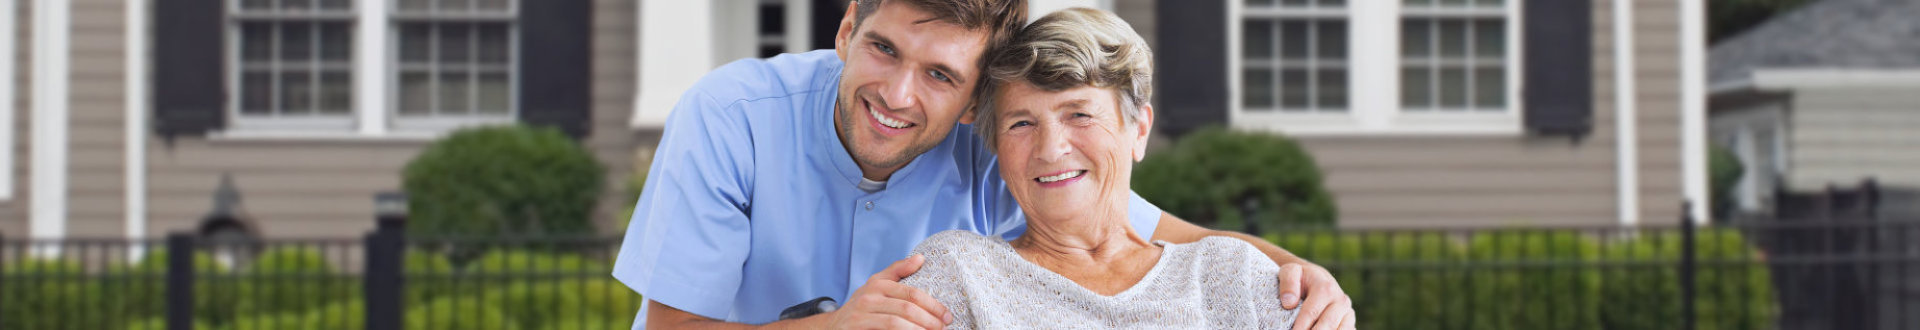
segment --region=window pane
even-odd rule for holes
[[[411,72],[401,74],[400,81],[400,101],[399,112],[403,115],[424,115],[429,113],[432,107],[433,88],[430,74]]]
[[[439,60],[445,63],[469,63],[472,59],[473,40],[472,35],[475,31],[467,24],[442,24],[439,28]]]
[[[1255,59],[1262,59],[1271,58],[1275,52],[1274,32],[1275,24],[1271,21],[1245,21],[1243,25],[1243,55],[1248,58]]]
[[[1347,42],[1348,34],[1346,21],[1324,21],[1319,24],[1318,47],[1319,57],[1322,59],[1345,59],[1347,56]]]
[[[490,11],[504,11],[510,9],[510,1],[506,0],[477,0],[476,6],[480,9]],[[534,0],[537,1],[541,0]]]
[[[1474,22],[1473,28],[1475,41],[1474,52],[1477,58],[1495,59],[1504,58],[1506,32],[1504,23],[1499,20],[1481,20]]]
[[[272,23],[242,23],[241,28],[241,45],[242,59],[250,61],[264,61],[273,59],[273,51],[272,47],[274,40]]]
[[[327,114],[349,114],[352,109],[352,83],[349,71],[332,71],[322,73],[320,79],[319,112]]]
[[[439,4],[438,9],[445,11],[470,11],[473,4],[473,0],[439,0]]]
[[[1444,6],[1459,6],[1467,4],[1469,0],[1439,0],[1440,4]]]
[[[1476,0],[1475,3],[1481,6],[1495,6],[1493,7],[1503,6],[1505,1],[1501,0]]]
[[[274,0],[240,0],[240,9],[258,10],[271,9],[273,5]]]
[[[1310,107],[1309,98],[1310,83],[1307,69],[1283,69],[1281,75],[1281,95],[1280,99],[1282,108],[1291,110],[1306,109]]]
[[[479,58],[482,63],[493,64],[508,64],[511,52],[510,41],[511,33],[506,25],[493,24],[491,25],[481,25],[480,30]]]
[[[283,71],[281,75],[280,91],[281,113],[286,114],[307,114],[311,113],[315,101],[313,76],[310,72],[302,71]]]
[[[314,0],[281,0],[281,9],[289,11],[313,11],[315,7],[315,3]]]
[[[314,30],[310,24],[298,23],[282,23],[281,28],[281,59],[288,61],[306,61],[314,58]]]
[[[406,24],[401,26],[399,40],[401,62],[429,62],[431,58],[431,38],[432,34],[431,25],[425,24]]]
[[[1269,69],[1248,69],[1243,71],[1243,107],[1253,110],[1271,109],[1275,104],[1275,86],[1274,81],[1275,77],[1273,71]]]
[[[1348,104],[1347,100],[1348,96],[1347,73],[1346,69],[1321,69],[1317,74],[1317,88],[1319,107],[1324,110],[1344,110]]]
[[[1433,83],[1430,69],[1424,67],[1402,68],[1401,105],[1409,110],[1425,110],[1432,107],[1432,93]]]
[[[353,47],[351,42],[352,32],[349,25],[345,23],[330,23],[322,25],[320,42],[321,50],[321,59],[329,61],[345,61],[350,60]]]
[[[1308,53],[1309,45],[1308,26],[1308,22],[1304,21],[1287,21],[1281,23],[1281,51],[1283,59],[1304,59]]]
[[[1403,2],[1405,6],[1425,6],[1433,4],[1433,0],[1407,0]]]
[[[248,72],[241,75],[240,85],[241,89],[241,102],[240,113],[254,115],[263,115],[272,113],[272,101],[273,83],[270,72]]]
[[[1248,0],[1247,5],[1250,7],[1262,7],[1271,6],[1275,4],[1275,0]]]
[[[1425,58],[1431,55],[1431,40],[1432,26],[1430,20],[1420,19],[1408,19],[1403,21],[1401,29],[1402,47],[1402,52],[1405,58]]]
[[[1439,49],[1443,58],[1452,59],[1464,58],[1467,44],[1465,38],[1467,33],[1466,26],[1463,22],[1455,20],[1448,20],[1439,22],[1440,34]]]
[[[508,75],[501,73],[494,74],[481,74],[479,80],[479,98],[478,111],[483,114],[507,114],[511,108],[510,99],[511,94],[510,87],[510,81]]]
[[[1308,4],[1310,0],[1281,0],[1282,6],[1304,6]]]
[[[1499,110],[1505,107],[1506,88],[1504,70],[1499,68],[1481,68],[1474,71],[1475,89],[1474,105],[1478,108],[1493,110]]]
[[[438,93],[439,108],[437,113],[444,114],[467,114],[471,112],[471,97],[472,85],[467,72],[456,72],[454,73],[443,73],[439,76],[440,82]]]
[[[1327,7],[1344,7],[1346,0],[1320,0],[1320,6]]]
[[[1465,69],[1459,68],[1441,68],[1439,85],[1440,89],[1440,106],[1444,109],[1461,109],[1467,106],[1466,100],[1468,81]]]
[[[425,10],[430,8],[430,0],[397,0],[397,8],[404,10]]]
[[[331,10],[343,10],[351,8],[351,0],[320,0],[320,8]]]

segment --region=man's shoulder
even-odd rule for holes
[[[803,53],[785,54],[765,59],[741,59],[719,67],[704,76],[689,89],[688,96],[696,95],[708,98],[722,107],[736,102],[775,99],[802,99],[794,96],[833,91],[841,66],[839,59],[829,49]]]

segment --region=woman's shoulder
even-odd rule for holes
[[[1009,248],[1007,243],[999,238],[986,236],[966,230],[949,230],[937,233],[923,240],[914,248],[912,253],[922,255],[930,259],[952,257],[966,255],[973,255],[985,252]]]
[[[1277,272],[1278,266],[1255,246],[1247,242],[1234,238],[1223,236],[1211,236],[1189,244],[1182,244],[1182,248],[1187,250],[1202,262],[1207,264],[1251,266],[1258,270],[1269,268]]]

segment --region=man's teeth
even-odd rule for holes
[[[883,115],[875,109],[869,108],[871,116],[877,119],[882,125],[893,128],[905,128],[909,126],[909,123],[893,120]]]
[[[1038,178],[1039,182],[1046,183],[1056,182],[1080,176],[1086,172],[1084,169],[1079,171],[1072,171],[1055,175]]]

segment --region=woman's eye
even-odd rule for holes
[[[952,82],[951,78],[944,73],[940,71],[936,70],[929,70],[929,75],[936,80],[942,82]]]
[[[1026,121],[1016,121],[1010,125],[1009,129],[1024,127],[1033,125],[1030,122]]]
[[[890,56],[895,54],[894,49],[887,45],[875,42],[877,43],[873,43],[874,47],[881,52],[885,54]]]
[[[1089,118],[1093,117],[1089,114],[1085,113],[1074,113],[1071,115],[1075,118]]]

